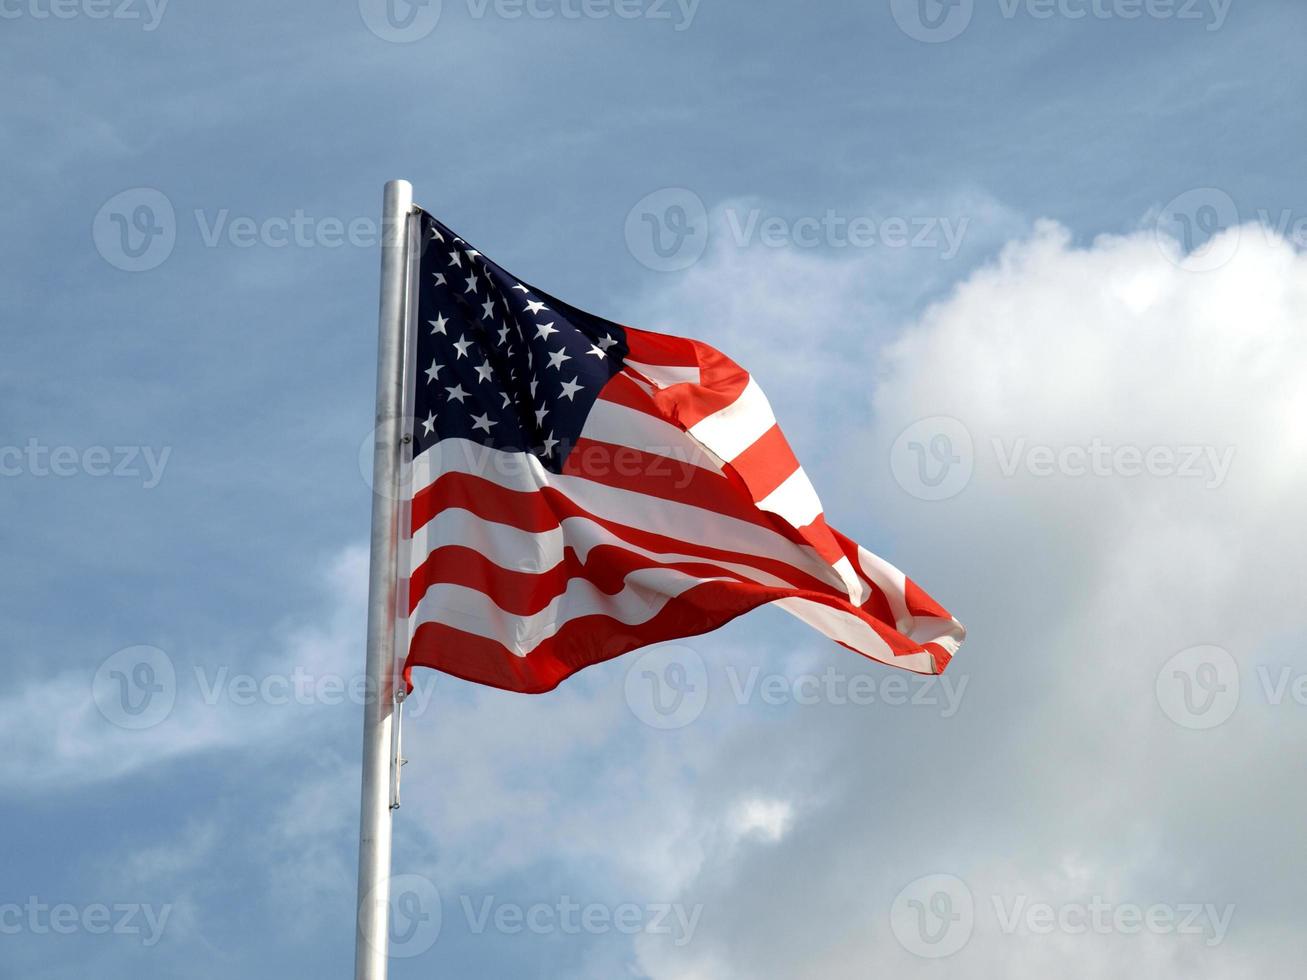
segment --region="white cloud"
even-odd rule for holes
[[[1187,272],[1150,233],[1102,238],[1081,249],[1055,224],[1042,223],[932,307],[873,358],[880,382],[854,381],[839,355],[804,352],[809,386],[830,384],[852,418],[865,417],[860,398],[874,399],[872,426],[836,422],[841,483],[818,482],[834,524],[871,530],[868,544],[907,569],[966,622],[972,634],[951,671],[970,674],[967,702],[956,718],[819,710],[795,713],[783,734],[756,724],[748,751],[774,759],[793,755],[802,729],[810,767],[827,775],[827,801],[809,806],[778,846],[728,864],[709,859],[684,892],[711,902],[696,944],[685,950],[642,943],[643,966],[658,980],[711,971],[714,977],[1043,976],[1074,959],[1077,976],[1238,977],[1286,970],[1303,895],[1294,870],[1307,855],[1291,819],[1303,803],[1302,781],[1285,777],[1306,707],[1270,704],[1255,668],[1269,664],[1307,671],[1298,568],[1307,521],[1307,259],[1261,228],[1244,227],[1230,263],[1206,274]],[[1197,936],[1002,932],[994,903],[1047,903],[1058,909],[1097,896],[1114,903],[1234,905],[1229,934],[1214,948]],[[966,880],[976,903],[975,933],[960,953],[937,963],[906,952],[889,929],[889,904],[907,881],[941,871]],[[1229,722],[1211,731],[1189,730],[1167,718],[1155,695],[1159,668],[1172,654],[1200,642],[1229,648],[1240,666],[1243,699]],[[974,475],[958,495],[934,503],[910,495],[892,477],[890,448],[907,425],[937,415],[961,421],[974,445]],[[1112,456],[1102,476],[1057,463],[1058,452],[1097,441],[1110,448],[1197,447],[1234,452],[1221,480],[1142,472]],[[855,325],[868,308],[849,268],[805,269],[824,316]],[[770,309],[775,296],[755,267],[733,288],[728,262],[703,271],[747,307]],[[778,413],[783,425],[803,432],[828,422],[791,413]],[[1026,452],[1049,446],[1054,470],[1030,467]],[[776,329],[753,338],[759,350],[781,343]],[[861,515],[830,507],[831,500],[864,502]],[[782,776],[771,792],[791,795]]]

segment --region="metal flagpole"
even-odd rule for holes
[[[391,795],[396,651],[395,646],[396,579],[399,538],[399,480],[402,456],[404,339],[406,331],[407,227],[412,205],[412,185],[400,179],[384,185],[379,333],[366,669],[368,695],[364,711],[355,980],[383,980],[387,977],[391,849],[392,837]]]

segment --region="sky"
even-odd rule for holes
[[[513,695],[426,673],[406,709],[403,805],[396,818],[391,976],[698,980],[1113,976],[1236,978],[1289,974],[1302,960],[1304,784],[1295,762],[1307,731],[1307,624],[1299,582],[1307,487],[1307,262],[1305,6],[1292,0],[521,0],[344,0],[337,4],[112,0],[2,0],[0,311],[0,636],[9,677],[0,704],[0,978],[348,976],[353,959],[362,671],[379,252],[375,232],[384,180],[411,179],[418,202],[515,275],[598,315],[719,346],[759,379],[836,527],[905,570],[969,627],[967,643],[942,677],[926,680],[861,659],[775,610],[585,670],[546,696]],[[672,711],[649,678],[682,683]]]

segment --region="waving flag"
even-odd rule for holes
[[[923,674],[942,672],[965,635],[961,624],[902,573],[827,525],[816,493],[783,436],[763,392],[747,371],[705,343],[621,326],[592,316],[514,278],[429,215],[420,214],[421,254],[414,268],[415,324],[409,359],[414,419],[408,571],[409,643],[404,675],[421,665],[495,687],[524,692],[546,692],[577,670],[647,644],[709,631],[764,603],[778,605],[837,642],[867,657]]]

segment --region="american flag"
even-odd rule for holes
[[[411,537],[406,544],[409,639],[404,676],[420,665],[483,684],[521,692],[544,692],[578,670],[648,644],[707,632],[766,602],[780,607],[846,647],[881,662],[928,674],[942,672],[964,637],[963,626],[901,572],[827,525],[817,495],[777,425],[766,397],[749,373],[712,347],[693,340],[621,326],[586,313],[512,276],[423,211],[409,365],[414,420],[410,486]]]

